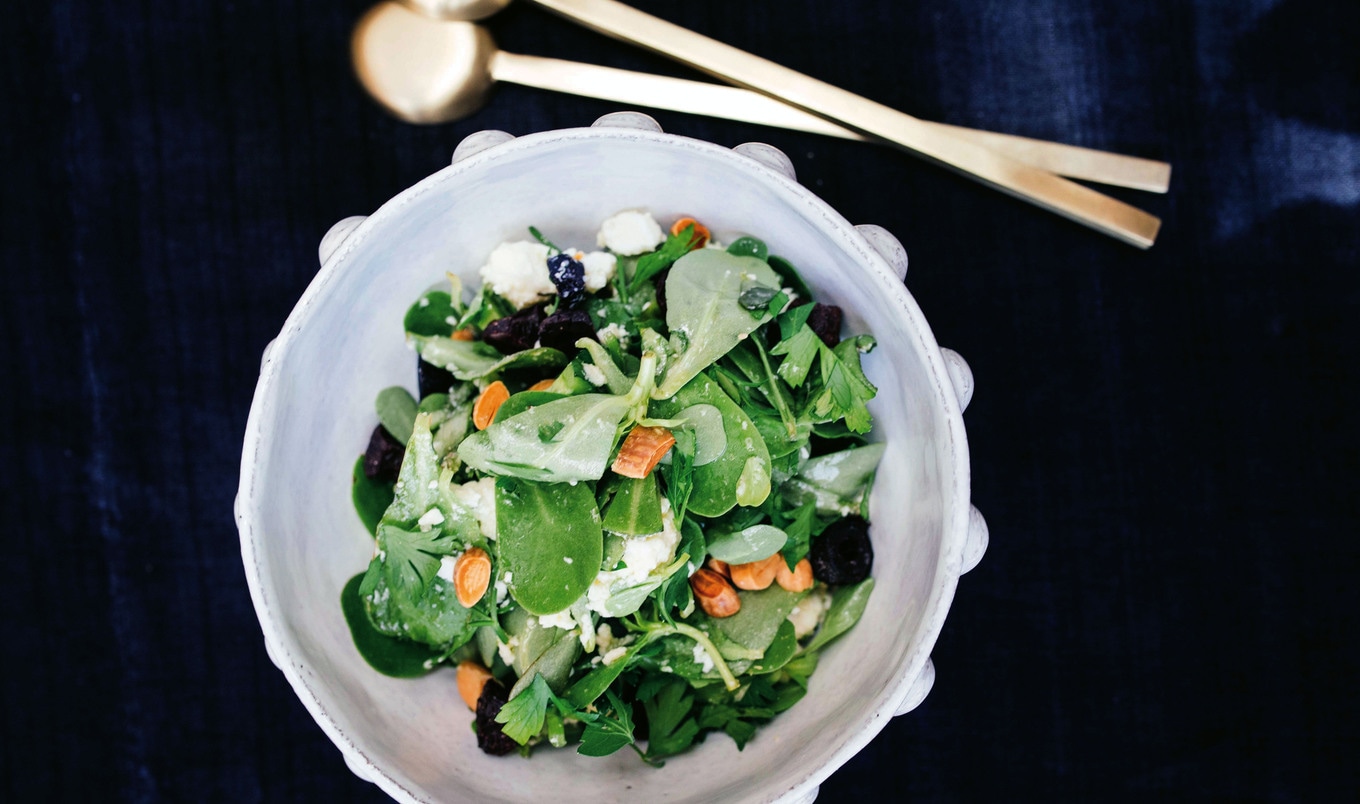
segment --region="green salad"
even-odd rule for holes
[[[357,649],[378,672],[404,678],[451,668],[482,749],[496,755],[575,743],[580,754],[603,757],[628,746],[651,765],[683,751],[717,729],[744,747],[759,727],[803,698],[822,649],[856,624],[873,588],[867,500],[884,445],[867,440],[874,387],[860,367],[875,341],[867,334],[841,337],[842,311],[815,301],[793,265],[750,236],[722,246],[694,219],[676,220],[666,233],[647,211],[628,210],[603,221],[595,251],[560,248],[542,233],[493,249],[471,295],[451,273],[449,287],[422,293],[403,319],[407,342],[418,354],[418,395],[398,386],[377,394],[377,426],[354,468],[352,494],[357,514],[376,539],[374,557],[344,588],[341,603]]]

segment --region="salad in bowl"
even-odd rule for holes
[[[867,333],[842,338],[841,308],[817,302],[794,266],[751,235],[720,245],[701,222],[682,216],[665,231],[648,211],[633,209],[604,219],[591,252],[559,246],[536,228],[491,250],[469,300],[458,277],[419,295],[403,318],[404,337],[417,352],[414,395],[397,385],[377,394],[377,424],[353,472],[354,507],[375,538],[374,557],[344,588],[341,601],[357,648],[378,672],[405,678],[452,666],[483,751],[496,755],[575,742],[577,753],[600,757],[628,747],[652,765],[684,751],[713,731],[724,731],[741,749],[765,723],[803,698],[822,649],[857,623],[873,588],[867,499],[884,445],[870,442],[869,402],[877,393],[860,364],[875,342]]]

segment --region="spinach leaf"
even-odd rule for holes
[[[693,488],[687,508],[697,515],[708,517],[720,516],[738,504],[738,486],[749,464],[765,468],[764,474],[768,483],[770,458],[765,444],[749,417],[707,375],[701,374],[669,399],[654,401],[652,407],[654,414],[660,417],[672,417],[690,406],[705,404],[715,406],[720,412],[726,439],[726,448],[720,457],[708,464],[694,467]],[[744,504],[757,505],[762,499]]]
[[[814,295],[795,267],[789,261],[782,257],[771,254],[767,259],[767,264],[781,277],[783,286],[792,289],[799,298],[811,300]]]
[[[683,351],[669,361],[665,375],[652,396],[659,399],[669,398],[697,375],[743,340],[761,324],[762,318],[754,316],[738,302],[743,282],[748,280],[778,287],[778,276],[762,261],[748,257],[739,257],[711,249],[702,249],[690,253],[676,262],[666,280],[667,322],[674,344],[684,343]]]
[[[663,528],[660,495],[657,486],[657,479],[653,474],[640,479],[623,478],[604,515],[603,527],[611,532],[629,535],[647,535],[661,532]]]
[[[751,651],[757,651],[763,654],[770,646],[777,634],[780,624],[785,621],[794,607],[808,593],[804,592],[788,592],[775,584],[762,591],[740,591],[741,608],[735,615],[714,621],[714,630],[727,640]],[[718,650],[723,651],[724,647],[720,642]]]
[[[874,578],[868,578],[856,585],[838,588],[833,594],[832,601],[821,627],[805,648],[806,653],[817,651],[853,627],[863,613],[874,586]]]
[[[523,391],[511,395],[497,410],[494,417],[494,421],[502,421],[530,408],[563,398],[563,395],[544,391]]]
[[[744,236],[733,241],[726,249],[728,253],[738,256],[752,257],[763,261],[768,258],[768,249],[764,242],[754,237]]]
[[[652,571],[644,581],[633,585],[615,589],[611,588],[609,596],[600,607],[600,613],[607,617],[622,617],[630,615],[637,611],[651,594],[670,578],[684,568],[690,557],[686,555],[682,555],[670,564]]]
[[[766,524],[757,524],[736,532],[718,533],[710,532],[707,536],[708,551],[711,556],[729,564],[742,564],[764,559],[780,551],[789,538],[783,530]]]
[[[582,649],[579,641],[576,636],[560,629],[544,629],[555,633],[556,639],[537,659],[522,672],[519,679],[511,690],[508,696],[513,697],[525,687],[532,678],[542,678],[552,691],[562,690],[571,674],[572,666]]]
[[[874,443],[812,458],[805,462],[797,475],[785,482],[780,489],[781,496],[789,507],[800,507],[809,502],[814,503],[818,513],[844,515],[858,508],[870,484],[885,449],[883,443]]]
[[[647,715],[648,729],[647,758],[655,759],[680,753],[690,746],[699,733],[699,726],[692,714],[694,697],[687,683],[681,679],[673,679],[664,684],[650,697],[642,701]]]
[[[351,497],[358,516],[370,533],[375,535],[378,524],[384,513],[391,504],[394,496],[393,483],[371,480],[363,470],[364,458],[362,454],[356,461],[353,471],[352,492]]]
[[[480,608],[466,609],[458,602],[452,584],[439,577],[422,590],[399,586],[392,582],[392,572],[382,571],[391,565],[383,566],[380,559],[374,559],[363,579],[359,592],[363,599],[366,613],[372,626],[381,634],[408,639],[448,651],[467,642],[479,626],[486,621]],[[376,579],[373,592],[368,594],[362,586],[370,582],[370,577]]]
[[[404,318],[404,328],[406,332],[424,336],[450,336],[461,313],[461,301],[456,309],[450,293],[443,291],[430,291],[423,294],[407,311]]]
[[[793,624],[786,619],[779,623],[774,639],[765,650],[763,656],[752,665],[749,672],[758,675],[762,675],[772,673],[782,668],[798,651],[798,644]]]
[[[727,438],[722,413],[717,407],[711,404],[701,403],[684,408],[677,416],[693,429],[695,440],[695,446],[693,454],[693,465],[697,467],[709,464],[721,457],[727,450]]]
[[[387,635],[378,631],[370,621],[359,589],[365,573],[360,573],[347,582],[341,593],[341,603],[343,612],[356,648],[360,654],[375,670],[386,675],[401,678],[419,677],[431,672],[443,654],[443,650],[433,649],[427,645]]]
[[[548,482],[563,482],[599,479],[607,468],[618,428],[632,407],[625,397],[606,394],[582,394],[552,401],[524,411],[468,436],[459,447],[459,455],[466,464],[481,471]]]
[[[569,362],[568,356],[555,349],[544,347],[528,349],[505,356],[488,344],[481,341],[468,341],[456,340],[449,337],[410,335],[422,358],[427,362],[451,372],[459,380],[493,379],[508,370],[541,369],[545,371],[562,367]]]
[[[584,709],[594,702],[627,670],[633,659],[647,643],[646,638],[628,647],[624,655],[616,659],[608,665],[601,663],[576,682],[564,693],[563,698],[571,705],[579,709]]]
[[[414,420],[417,413],[417,402],[406,389],[399,386],[394,386],[385,389],[378,394],[375,405],[378,418],[383,427],[397,440],[404,443],[410,440],[414,426]]]
[[[535,614],[552,614],[567,608],[586,591],[598,571],[603,554],[603,533],[592,490],[585,484],[541,484],[513,477],[497,477],[496,484],[497,543],[503,568],[513,573],[509,592],[525,610]]]
[[[495,320],[515,312],[515,307],[509,302],[491,290],[487,284],[483,284],[477,292],[465,311],[454,326],[454,330],[465,328],[470,326],[480,330]]]
[[[612,394],[626,394],[634,382],[619,369],[612,357],[603,345],[596,341],[588,338],[582,338],[575,343],[580,348],[585,349],[589,354],[593,364],[605,378],[606,385]]]

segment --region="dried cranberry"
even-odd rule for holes
[[[504,733],[502,724],[494,720],[507,701],[506,691],[502,685],[493,679],[485,684],[476,706],[476,723],[478,746],[485,752],[499,757],[519,749],[519,744]]]
[[[455,379],[451,372],[418,358],[418,389],[421,400],[433,393],[447,393],[451,387]]]
[[[544,318],[544,306],[540,304],[519,311],[491,322],[483,331],[482,340],[506,355],[533,348],[538,338],[539,327]]]
[[[405,451],[404,445],[391,435],[380,423],[374,430],[364,456],[363,468],[366,476],[375,481],[396,482]]]
[[[828,347],[835,347],[839,342],[839,335],[843,317],[842,310],[838,306],[816,303],[808,317],[806,323],[821,339]]]
[[[557,290],[561,307],[573,307],[585,297],[586,291],[583,264],[565,253],[559,253],[547,258],[549,276]]]
[[[831,585],[855,584],[868,577],[872,568],[873,551],[868,532],[869,523],[859,516],[848,516],[829,525],[819,536],[814,539],[808,556],[816,579]]]
[[[542,346],[558,349],[569,355],[576,353],[575,343],[581,338],[596,339],[596,333],[589,313],[582,309],[559,310],[543,320],[538,331],[538,339]]]

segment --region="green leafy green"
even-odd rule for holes
[[[442,650],[408,640],[387,635],[377,630],[369,619],[363,599],[358,592],[365,573],[359,573],[347,582],[341,594],[342,609],[354,643],[361,656],[375,669],[388,676],[406,678],[422,676],[433,670],[443,654]]]
[[[663,684],[651,697],[643,699],[643,705],[647,715],[648,729],[648,740],[647,757],[654,759],[678,754],[690,746],[699,733],[699,726],[692,714],[694,697],[687,683],[679,678]]]
[[[547,708],[552,698],[551,690],[541,676],[534,676],[532,681],[517,695],[509,699],[495,718],[496,722],[501,723],[505,734],[522,746],[542,732]]]
[[[363,469],[364,456],[360,455],[354,466],[351,497],[357,513],[367,530],[372,534],[376,534],[376,529],[384,513],[391,504],[394,496],[393,483],[369,479]]]
[[[875,341],[868,335],[842,341],[833,349],[821,344],[819,348],[819,364],[823,389],[808,405],[812,415],[822,421],[844,418],[847,428],[856,433],[866,433],[871,428],[871,418],[866,403],[876,395],[877,389],[864,376],[860,362],[860,352],[872,350]]]
[[[650,279],[670,267],[675,262],[691,251],[694,238],[694,225],[689,225],[679,232],[670,235],[657,250],[642,256],[638,261],[629,286],[629,291],[636,292]]]
[[[610,704],[608,713],[588,722],[582,735],[578,753],[587,756],[600,757],[609,755],[626,746],[635,744],[634,727],[629,709],[614,693],[608,692]]]
[[[509,592],[523,608],[534,614],[552,614],[567,608],[584,593],[597,574],[603,554],[603,533],[592,490],[585,484],[543,484],[512,477],[497,477],[496,484],[497,545],[503,566],[513,574]]]
[[[523,391],[511,395],[496,411],[493,421],[502,421],[530,408],[563,398],[563,395],[544,391]]]
[[[469,435],[461,444],[458,453],[465,463],[480,471],[551,482],[565,482],[600,479],[607,467],[618,429],[631,409],[626,397],[609,394],[580,394],[541,404],[493,424],[486,429]]]
[[[461,300],[456,307],[450,293],[443,291],[430,291],[425,293],[408,309],[403,322],[405,331],[413,334],[425,336],[450,336],[462,313]]]
[[[394,386],[385,389],[378,394],[375,405],[378,418],[383,427],[397,440],[404,443],[410,440],[414,426],[414,422],[417,411],[417,402],[407,390],[399,386]]]
[[[661,532],[663,525],[660,496],[657,485],[657,479],[654,474],[640,479],[622,478],[616,492],[604,514],[603,527],[611,532],[629,535],[643,535]]]
[[[720,532],[707,534],[708,552],[712,557],[730,564],[741,564],[762,560],[780,551],[787,542],[788,536],[783,530],[766,524],[757,524],[735,532]]]
[[[777,634],[780,624],[785,621],[795,606],[806,596],[807,592],[789,592],[775,584],[762,591],[740,591],[741,608],[735,615],[714,621],[714,630],[729,642],[762,655],[770,646]],[[719,650],[726,655],[733,653],[730,649],[724,652],[725,643],[718,643]]]
[[[457,379],[464,380],[493,379],[506,371],[533,369],[545,372],[567,365],[569,357],[556,349],[541,347],[524,350],[505,356],[485,342],[457,340],[450,337],[410,335],[422,358],[427,362],[451,372]]]
[[[819,513],[844,515],[858,508],[870,485],[885,448],[883,443],[874,443],[812,458],[805,462],[797,475],[785,482],[780,489],[780,494],[789,507],[800,507],[811,501]]]
[[[768,249],[764,242],[754,237],[744,236],[733,241],[726,249],[728,253],[738,256],[754,257],[763,261],[768,258]]]
[[[831,603],[821,627],[804,649],[808,652],[817,651],[848,630],[858,621],[864,610],[874,586],[874,578],[868,578],[858,584],[839,588],[834,592]]]
[[[671,359],[653,397],[660,399],[670,397],[716,360],[724,355],[759,327],[763,319],[754,316],[740,304],[739,299],[744,281],[778,286],[778,276],[762,261],[748,257],[739,257],[711,249],[702,249],[690,253],[676,262],[666,280],[667,324],[672,334],[672,344],[680,354]]]

